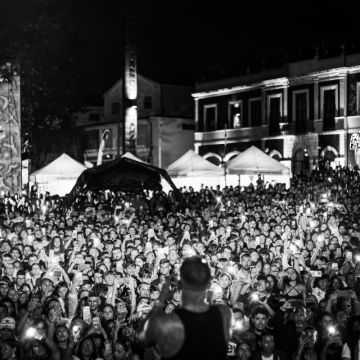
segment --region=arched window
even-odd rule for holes
[[[339,156],[338,151],[332,146],[329,145],[324,148],[323,149],[321,153],[321,157],[322,159],[331,163],[332,162],[336,159],[335,158]]]
[[[282,158],[282,154],[277,150],[272,150],[269,154],[269,156],[277,160],[278,161],[280,161]]]
[[[203,158],[216,165],[216,166],[220,166],[222,162],[221,156],[215,153],[209,152],[203,156]]]
[[[235,150],[235,151],[230,152],[225,155],[224,158],[224,162],[228,162],[229,161],[235,157],[240,154],[240,151]]]

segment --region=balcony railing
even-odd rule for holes
[[[255,127],[250,127],[235,129],[220,130],[208,132],[195,132],[195,141],[220,141],[225,139],[225,135],[227,140],[236,139],[240,139],[242,140],[249,139],[253,140],[260,139],[269,135],[268,125],[261,126]]]
[[[324,129],[323,124],[323,120],[321,119],[310,120],[305,123],[303,127],[296,127],[296,123],[287,123],[289,122],[280,123],[277,130],[270,133],[269,125],[265,125],[254,127],[250,127],[235,129],[220,130],[208,132],[195,132],[195,141],[200,142],[223,141],[226,133],[227,140],[251,140],[259,140],[265,137],[283,135],[293,135],[302,134],[310,132],[321,133],[328,131],[342,130],[346,129],[346,120],[348,129],[360,129],[360,116],[353,116],[349,117],[335,117],[334,125],[330,128]]]
[[[350,116],[348,117],[347,118],[347,125],[348,129],[359,129],[360,127],[360,116]]]

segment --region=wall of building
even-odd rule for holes
[[[180,86],[160,84],[138,74],[138,97],[137,101],[138,119],[137,146],[137,156],[144,161],[165,167],[174,161],[186,151],[194,146],[194,106],[191,94],[192,88]],[[103,95],[104,101],[104,109],[93,107],[88,112],[96,110],[103,113],[98,122],[90,122],[88,113],[80,114],[77,124],[83,127],[85,133],[89,139],[89,145],[85,155],[87,160],[96,163],[99,144],[102,133],[105,129],[109,129],[111,134],[105,146],[103,161],[113,160],[117,155],[118,123],[120,121],[120,135],[122,123],[122,81],[120,80]],[[114,112],[114,103],[120,104],[115,108],[116,112]],[[121,141],[120,142],[120,154],[122,154]]]
[[[195,148],[202,156],[212,152],[219,158],[225,158],[230,151],[239,151],[256,144],[263,150],[289,163],[304,155],[312,168],[328,151],[336,156],[335,163],[353,165],[360,160],[360,156],[349,150],[347,144],[352,133],[360,132],[360,54],[348,58],[343,56],[331,59],[305,61],[290,64],[285,68],[231,79],[227,79],[195,85],[197,92],[193,94],[196,118]],[[241,126],[232,130],[229,115],[230,103],[237,100],[241,101]],[[253,126],[249,103],[250,98],[261,98],[261,124]],[[333,118],[324,118],[324,101],[327,90],[335,93],[334,102],[335,110]],[[277,124],[269,123],[270,100],[275,97],[280,101],[280,116]],[[203,126],[209,123],[204,114],[206,108],[216,104],[217,114],[216,127],[210,130]],[[305,114],[302,122],[295,118],[296,111],[295,98],[301,94],[306,100]]]
[[[88,106],[84,111],[77,114],[76,118],[76,122],[77,126],[81,127],[84,126],[91,126],[96,125],[100,123],[104,123],[105,122],[104,111],[104,107],[102,106]]]
[[[150,121],[151,121],[153,129],[152,136],[153,151],[152,164],[159,167],[166,168],[173,162],[176,160],[188,150],[194,148],[194,122],[192,119],[157,117],[151,117]]]

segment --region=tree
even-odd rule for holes
[[[74,116],[86,106],[86,97],[82,95],[82,90],[79,64],[75,60],[77,51],[82,51],[83,45],[67,19],[71,10],[71,0],[33,0],[29,1],[15,0],[3,1],[0,23],[0,45],[2,62],[8,61],[15,62],[18,66],[21,78],[21,103],[22,141],[24,145],[29,144],[32,171],[51,161],[61,153],[65,152],[81,161],[84,143],[81,132],[74,127]]]

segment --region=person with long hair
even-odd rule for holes
[[[97,354],[95,342],[91,337],[87,336],[80,340],[80,341],[77,347],[76,354],[77,357],[81,360],[94,360],[97,358]]]
[[[73,348],[75,344],[72,340],[71,338],[69,329],[64,325],[61,324],[55,327],[54,340],[60,351],[61,356],[61,360],[71,360],[72,356]]]
[[[124,337],[120,337],[114,344],[114,351],[113,356],[114,354],[114,360],[130,360],[132,356],[132,352],[131,343],[128,338]]]
[[[282,295],[286,300],[293,299],[306,300],[306,290],[304,285],[299,274],[294,267],[288,267],[285,271],[284,276],[280,278],[278,285],[279,289],[282,291]]]

